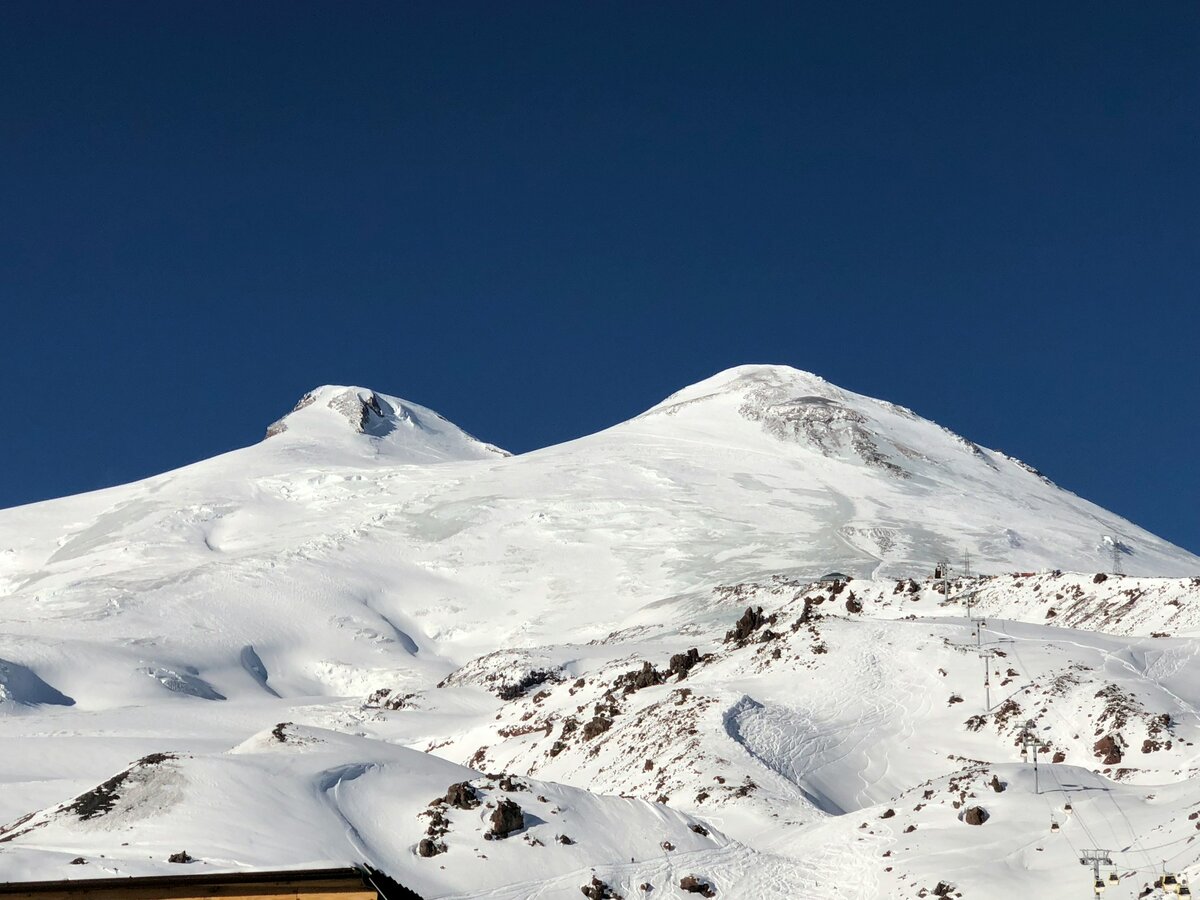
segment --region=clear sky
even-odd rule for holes
[[[1193,2],[644,3],[162,2],[7,0],[0,9],[0,507],[140,478],[254,441],[312,385],[360,383],[431,406],[482,438],[519,452],[588,433],[634,415],[676,389],[732,365],[774,361],[813,371],[846,388],[899,402],[981,443],[1020,456],[1065,486],[1194,551],[1200,551],[1200,362],[1200,6]]]

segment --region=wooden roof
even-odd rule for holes
[[[210,898],[229,898],[233,900],[273,900],[277,898],[314,900],[421,900],[418,896],[380,873],[354,867],[273,871],[242,871],[223,873],[185,873],[177,875],[113,878],[87,878],[33,882],[0,883],[0,898],[29,898],[33,900],[80,900],[206,900]]]

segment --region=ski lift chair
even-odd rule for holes
[[[1118,884],[1120,880],[1118,874],[1114,871],[1109,874],[1108,879],[1108,883],[1113,885]]]
[[[1094,883],[1094,892],[1097,897],[1105,891],[1105,885],[1102,879],[1097,878]]]

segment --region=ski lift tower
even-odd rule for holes
[[[950,563],[948,558],[944,557],[937,563],[935,570],[935,579],[941,582],[943,598],[948,600],[950,593]]]
[[[977,651],[982,659],[984,667],[985,712],[990,713],[992,708],[990,697],[990,666],[995,652],[991,649],[978,649]],[[1036,771],[1036,746],[1035,748],[1035,773]]]
[[[1036,723],[1031,719],[1026,722],[1020,736],[1022,757],[1028,759],[1029,752],[1032,748],[1032,760],[1035,778],[1035,794],[1040,794],[1040,787],[1038,763],[1038,755],[1042,742],[1035,733]]]
[[[1093,871],[1093,885],[1094,895],[1099,896],[1105,889],[1105,883],[1100,873],[1100,866],[1114,866],[1108,850],[1100,849],[1085,849],[1080,851],[1082,855],[1079,859],[1079,863],[1084,866],[1090,866]]]
[[[1123,544],[1117,535],[1105,536],[1105,539],[1110,545],[1111,567],[1113,575],[1123,575],[1121,557]]]

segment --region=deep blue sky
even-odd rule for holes
[[[636,3],[51,2],[11,0],[0,7],[0,422],[0,507],[131,480],[252,442],[309,387],[328,382],[364,384],[429,405],[483,438],[519,452],[580,435],[634,415],[679,387],[741,362],[787,362],[859,391],[903,403],[977,441],[1024,458],[1067,487],[1199,552],[1200,10],[1194,2]]]

